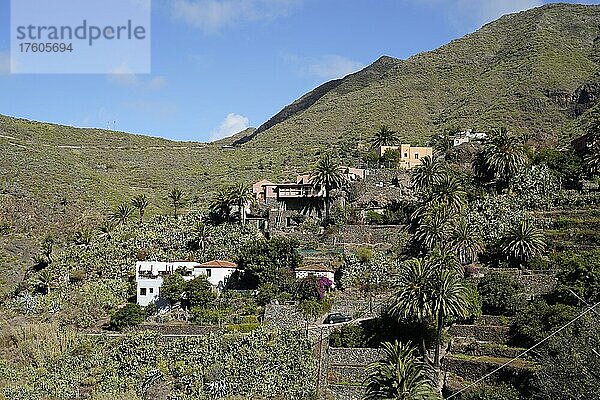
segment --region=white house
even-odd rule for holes
[[[332,288],[335,286],[334,281],[334,274],[335,272],[333,268],[322,265],[311,265],[307,266],[302,266],[295,269],[295,274],[297,279],[302,279],[311,276],[328,278],[332,283]]]
[[[179,270],[185,280],[189,281],[201,275],[205,275],[210,283],[218,290],[224,289],[230,277],[237,268],[237,264],[228,261],[220,260],[214,260],[204,263],[199,263],[191,261],[174,261],[170,262],[150,261],[140,261],[136,262],[137,303],[141,306],[146,306],[151,303],[155,302],[160,305],[160,291],[164,278],[174,273]]]

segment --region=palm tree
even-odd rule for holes
[[[372,147],[377,148],[383,146],[388,146],[397,145],[399,141],[399,138],[396,131],[391,130],[387,125],[381,125],[378,131],[376,132],[371,140]]]
[[[470,229],[465,220],[461,219],[455,226],[451,236],[450,244],[452,249],[456,254],[462,264],[469,264],[474,262],[477,258],[479,254],[483,252],[484,248],[484,243],[481,237],[472,229]]]
[[[226,188],[219,188],[214,194],[209,206],[211,213],[216,216],[223,221],[229,220],[231,212],[231,204],[229,192]]]
[[[429,202],[432,202],[446,209],[450,213],[460,213],[466,205],[466,198],[467,194],[459,180],[446,172],[439,177],[438,183],[433,184],[431,192],[429,194]]]
[[[484,159],[485,165],[489,171],[493,172],[497,181],[501,186],[510,188],[510,183],[511,179],[526,163],[526,156],[523,147],[517,139],[510,136],[505,128],[501,128],[497,132],[491,139],[488,145],[484,151]]]
[[[133,212],[133,209],[129,204],[125,203],[121,203],[117,208],[111,215],[111,219],[117,223],[122,225],[126,224],[130,217]]]
[[[340,170],[340,166],[327,154],[321,159],[312,173],[310,180],[313,185],[318,188],[319,187],[323,188],[325,192],[325,207],[326,221],[329,221],[331,194],[331,190],[343,187],[346,182],[346,179]]]
[[[98,236],[101,237],[105,237],[110,239],[113,231],[114,229],[114,224],[111,220],[107,219],[98,227]]]
[[[47,235],[42,242],[41,245],[42,254],[46,257],[48,264],[52,263],[52,255],[54,247],[55,241],[54,237],[50,235]]]
[[[447,130],[442,133],[438,135],[431,141],[435,154],[443,157],[446,159],[449,153],[453,150],[454,146],[454,142]]]
[[[429,280],[433,269],[427,260],[414,258],[404,262],[395,287],[396,291],[390,309],[390,313],[400,320],[415,320],[419,325],[424,326],[431,313],[431,289]],[[421,354],[425,361],[429,362],[424,335],[419,344]]]
[[[543,253],[546,243],[544,235],[542,230],[532,225],[529,221],[525,219],[511,229],[501,242],[501,251],[507,258],[511,257],[517,260],[521,263],[525,262],[534,257]]]
[[[596,142],[592,147],[590,152],[584,156],[584,162],[586,170],[593,176],[600,174],[600,142]]]
[[[467,317],[470,309],[468,298],[468,289],[462,282],[459,276],[456,272],[447,269],[443,269],[437,273],[433,283],[432,297],[432,303],[431,307],[433,315],[436,320],[435,350],[433,366],[439,375],[441,368],[441,359],[442,337],[443,331],[447,323],[448,317]]]
[[[429,319],[435,320],[436,332],[433,365],[439,375],[441,368],[441,352],[443,331],[450,317],[467,317],[470,307],[468,301],[468,289],[462,283],[458,274],[443,264],[430,259],[411,259],[404,263],[404,269],[398,279],[394,299],[390,310],[392,314],[401,319],[412,319],[423,325]],[[426,362],[431,362],[426,351],[424,338],[421,338],[420,350]]]
[[[243,184],[239,184],[230,188],[228,192],[228,196],[230,203],[235,205],[238,207],[240,220],[243,226],[245,225],[246,215],[245,209],[247,204],[255,200],[255,199],[251,191]]]
[[[168,197],[171,201],[174,211],[174,217],[177,218],[178,214],[178,210],[179,206],[183,203],[183,192],[178,188],[175,187],[169,192]]]
[[[418,357],[414,348],[396,341],[392,344],[388,342],[383,343],[384,359],[370,364],[366,370],[367,376],[365,380],[366,389],[365,400],[371,400],[391,399],[398,400],[436,400],[441,398],[434,388],[433,374],[431,368]]]
[[[417,209],[413,215],[413,219],[418,220],[418,224],[415,232],[414,239],[420,246],[422,250],[428,251],[447,242],[452,231],[453,223],[455,216],[450,213],[447,209],[435,203],[430,204],[426,203],[421,207]]]
[[[139,214],[139,220],[140,224],[142,224],[145,211],[149,204],[147,197],[143,194],[140,194],[132,199],[132,206],[134,207],[138,210]]]
[[[192,233],[195,235],[191,242],[192,246],[191,247],[196,250],[204,251],[206,247],[207,243],[209,243],[211,239],[211,234],[210,230],[207,225],[199,221],[194,227]]]
[[[435,184],[439,183],[446,174],[445,171],[445,167],[442,162],[429,156],[425,156],[421,161],[422,161],[421,165],[416,166],[412,171],[412,175],[411,179],[414,187],[420,190],[430,187]]]

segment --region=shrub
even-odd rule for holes
[[[518,391],[514,387],[505,384],[498,386],[492,386],[485,384],[480,385],[480,386],[461,395],[460,399],[463,400],[519,400],[521,397]]]
[[[568,305],[558,304],[550,305],[543,301],[538,301],[528,306],[513,318],[511,329],[515,343],[526,346],[531,345],[541,340],[551,333],[557,328],[572,319],[577,313],[577,309]]]
[[[110,325],[112,329],[121,330],[126,327],[131,326],[138,325],[143,322],[145,317],[145,313],[143,309],[138,305],[133,303],[128,303],[128,304],[112,313],[110,321]]]
[[[256,323],[247,323],[243,324],[231,324],[226,326],[226,330],[229,332],[249,333],[250,332],[258,328],[260,324]]]
[[[579,300],[568,290],[571,290],[588,302],[593,303],[600,301],[600,250],[592,250],[579,252],[578,254],[570,251],[556,254],[551,258],[554,265],[560,269],[558,276],[558,283],[554,293],[555,296],[559,301],[570,304],[578,304]]]
[[[523,296],[524,287],[512,277],[510,275],[501,273],[489,273],[479,282],[478,289],[482,298],[482,310],[484,314],[499,315],[513,315],[525,305],[525,300]]]
[[[191,309],[192,317],[192,322],[201,325],[216,325],[223,321],[231,312],[231,309],[221,309],[217,308],[209,307],[196,306]]]
[[[85,271],[80,269],[72,270],[69,276],[69,282],[72,283],[78,283],[84,281],[86,277],[86,273]]]
[[[365,347],[365,333],[363,328],[359,325],[347,324],[338,329],[335,329],[331,334],[329,340],[330,346],[337,347]]]
[[[374,254],[372,248],[368,247],[359,247],[356,251],[356,255],[358,259],[361,263],[369,263],[373,258]]]
[[[307,320],[316,320],[320,316],[330,311],[331,309],[331,301],[328,299],[319,300],[311,299],[309,300],[304,300],[299,303],[298,308],[302,313]]]
[[[374,225],[379,225],[383,224],[384,219],[383,215],[374,211],[368,211],[365,218],[367,224]]]

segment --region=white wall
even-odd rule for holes
[[[298,279],[302,279],[306,278],[311,275],[318,277],[324,277],[329,279],[332,283],[332,288],[335,287],[334,276],[334,272],[322,271],[295,271],[296,277]]]
[[[136,299],[138,304],[144,307],[153,302],[159,302],[160,298],[160,288],[163,282],[163,276],[167,276],[173,273],[178,269],[182,267],[186,269],[190,274],[189,276],[184,276],[184,280],[189,281],[201,275],[207,276],[207,280],[215,287],[219,287],[220,282],[224,287],[236,268],[209,268],[201,267],[199,263],[184,261],[178,262],[138,261],[136,264],[136,288],[137,292]],[[145,289],[146,294],[142,295],[143,289]],[[147,271],[147,276],[142,273]]]

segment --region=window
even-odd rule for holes
[[[140,295],[142,296],[146,296],[147,293],[147,289],[145,288],[140,288]]]
[[[154,288],[149,288],[149,293],[152,294],[154,293]]]
[[[419,154],[417,153],[415,153],[414,157],[415,159],[419,159]]]
[[[210,269],[206,269],[206,273],[207,277],[211,277],[211,274],[212,270]]]
[[[408,153],[404,153],[404,158],[408,158],[408,156],[409,158]]]

